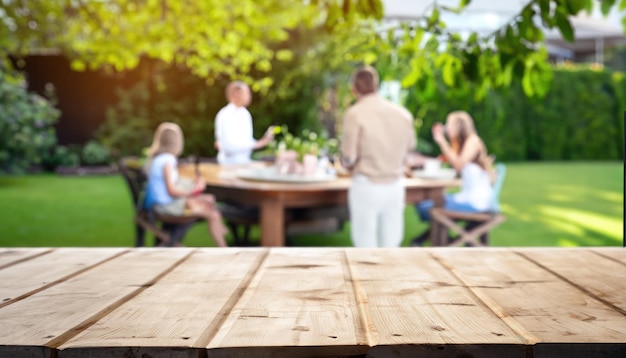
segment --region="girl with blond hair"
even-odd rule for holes
[[[462,182],[460,191],[455,194],[447,194],[444,198],[444,209],[452,211],[475,212],[482,212],[495,210],[495,203],[492,185],[495,174],[492,167],[493,159],[487,153],[486,146],[475,130],[474,122],[470,114],[464,111],[455,111],[448,114],[445,127],[440,123],[435,124],[432,129],[433,140],[438,144],[446,162],[450,164],[461,177]],[[423,221],[430,221],[430,211],[434,205],[432,200],[426,200],[415,206]],[[419,245],[429,237],[429,230],[413,240],[413,245]],[[450,144],[446,139],[446,135],[450,140]]]
[[[184,149],[184,137],[181,129],[176,123],[164,122],[156,129],[153,142],[148,153],[148,160],[146,166],[148,177],[146,206],[152,207],[157,214],[177,216],[192,215],[206,219],[209,233],[219,247],[226,247],[225,237],[227,230],[222,221],[222,217],[216,206],[214,195],[203,194],[206,184],[200,176],[194,180],[179,177],[177,167],[177,159]]]

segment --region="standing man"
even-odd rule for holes
[[[251,154],[254,149],[259,149],[267,145],[273,139],[273,131],[268,130],[260,140],[254,140],[253,133],[252,116],[246,107],[249,105],[252,98],[250,88],[246,83],[239,81],[235,81],[228,84],[226,91],[226,97],[229,103],[218,112],[216,116],[215,131],[215,145],[218,150],[218,154],[217,159],[219,164],[245,164],[251,162]]]
[[[341,147],[342,163],[352,174],[352,182],[348,194],[351,225],[351,237],[353,245],[357,247],[398,247],[402,243],[404,227],[405,189],[403,175],[408,154],[416,145],[416,137],[411,112],[377,95],[378,85],[378,74],[374,68],[366,66],[356,70],[352,76],[352,91],[358,101],[345,112]]]

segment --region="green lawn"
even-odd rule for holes
[[[541,163],[516,163],[507,165],[508,171],[500,201],[508,220],[491,233],[491,246],[622,246],[623,228],[623,191],[624,179],[622,162],[545,162]],[[15,177],[0,177],[0,214],[2,225],[0,233],[0,246],[132,246],[134,242],[131,198],[121,176],[85,177],[61,177],[54,175],[32,175]],[[331,235],[307,235],[294,238],[291,244],[302,246],[349,246],[349,223],[342,231]],[[427,227],[420,221],[412,207],[407,207],[405,214],[406,220],[405,244]],[[186,235],[185,244],[189,246],[213,246],[203,225],[197,225]]]

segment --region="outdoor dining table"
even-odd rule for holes
[[[626,357],[626,250],[619,247],[554,248],[402,248],[380,249],[339,248],[0,248],[0,357],[155,357],[492,357],[521,358],[566,357]]]
[[[258,207],[260,215],[261,246],[285,246],[285,210],[291,208],[310,208],[347,205],[347,194],[351,181],[350,177],[340,176],[333,180],[318,182],[291,182],[251,180],[243,179],[237,176],[237,170],[242,169],[242,166],[223,166],[213,163],[200,163],[197,169],[207,183],[206,191],[214,195],[217,200],[241,205]],[[442,206],[444,191],[449,188],[460,186],[460,179],[425,179],[418,177],[405,178],[406,196],[406,204],[414,204],[426,199],[433,199],[437,206]],[[196,166],[192,164],[181,164],[179,168],[179,175],[192,178],[195,174]],[[265,166],[265,163],[255,163],[259,167]]]

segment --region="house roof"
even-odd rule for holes
[[[603,46],[608,46],[626,43],[625,30],[621,22],[626,15],[626,11],[619,11],[618,6],[614,6],[609,15],[604,18],[597,5],[591,15],[584,11],[571,19],[576,39],[573,44],[563,39],[558,29],[545,29],[544,32],[549,51],[554,54],[565,57],[574,52],[594,52],[600,38]],[[459,15],[447,12],[440,14],[447,27],[462,34],[474,31],[485,34],[492,32],[503,26],[519,13],[529,0],[473,0]],[[385,21],[392,22],[411,20],[427,15],[434,1],[414,0],[383,0],[385,15]],[[459,0],[437,0],[438,4],[453,8],[458,5]]]

